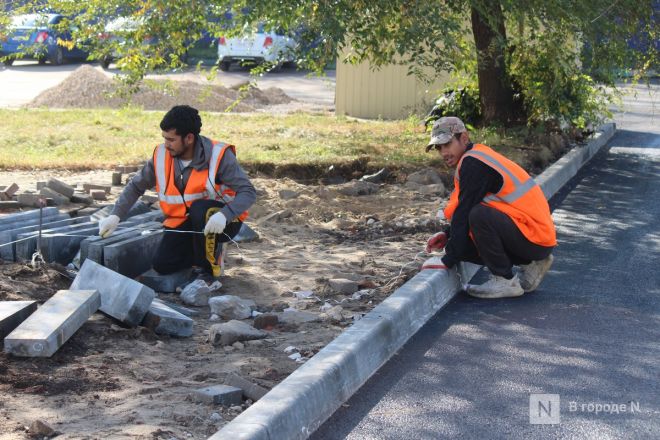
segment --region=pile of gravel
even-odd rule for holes
[[[76,108],[119,108],[128,104],[140,106],[146,110],[159,110],[166,111],[175,105],[188,104],[200,110],[222,112],[227,110],[240,97],[237,89],[214,85],[199,84],[189,81],[149,81],[149,85],[142,85],[137,93],[124,97],[116,94],[119,85],[102,72],[89,65],[83,65],[77,69],[59,85],[43,92],[26,106],[31,107]],[[269,106],[289,103],[293,100],[279,88],[271,88],[263,90],[253,88],[230,110],[234,112],[248,112]]]

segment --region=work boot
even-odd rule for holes
[[[525,292],[530,292],[535,290],[539,285],[552,264],[554,259],[553,255],[551,253],[547,258],[537,261],[533,261],[527,265],[521,265],[519,274],[520,278],[520,284]]]
[[[468,285],[467,292],[470,296],[485,299],[516,297],[523,295],[524,291],[520,284],[517,275],[510,279],[495,275],[491,275],[490,279],[482,285]]]

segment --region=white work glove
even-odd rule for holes
[[[217,212],[209,218],[207,222],[204,230],[204,234],[219,234],[223,232],[226,226],[227,220],[222,212]]]
[[[121,219],[116,215],[111,215],[105,218],[104,218],[99,221],[99,235],[104,238],[110,236],[116,229]]]

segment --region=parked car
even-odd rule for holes
[[[13,16],[8,35],[0,37],[0,58],[5,58],[3,62],[8,66],[12,65],[15,59],[31,59],[43,64],[47,61],[56,65],[61,65],[67,60],[73,59],[80,60],[87,58],[88,53],[80,48],[66,43],[71,41],[71,36],[69,32],[60,32],[55,27],[64,19],[63,15],[52,13],[47,14],[29,14]]]
[[[219,68],[223,71],[228,71],[233,63],[239,63],[260,64],[265,62],[274,64],[276,69],[287,63],[295,63],[294,51],[296,47],[296,43],[294,39],[288,36],[284,32],[276,31],[266,32],[263,24],[260,24],[254,32],[241,37],[229,38],[223,36],[218,39],[218,58]]]

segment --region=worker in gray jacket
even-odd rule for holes
[[[163,118],[160,125],[164,142],[155,148],[153,156],[127,185],[115,205],[110,216],[99,221],[99,235],[106,237],[114,232],[121,220],[125,219],[130,208],[147,189],[156,188],[161,209],[165,215],[164,225],[165,233],[153,260],[153,269],[162,274],[168,274],[194,266],[217,277],[222,258],[222,246],[237,234],[247,214],[247,210],[256,201],[256,190],[237,161],[235,147],[200,135],[202,123],[198,110],[186,105],[174,106]]]

